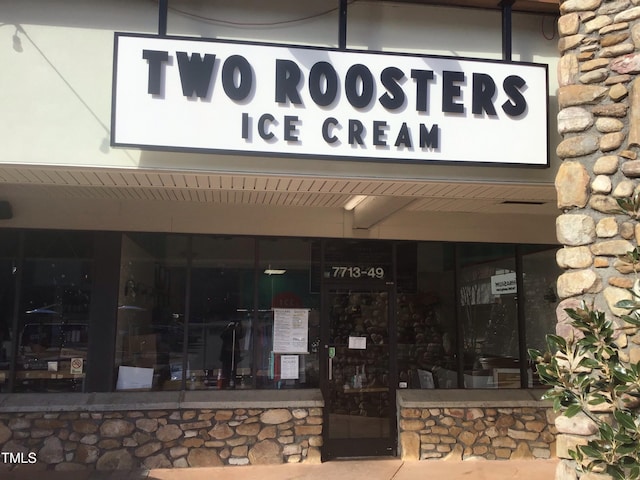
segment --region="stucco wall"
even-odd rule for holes
[[[13,114],[2,119],[3,154],[0,163],[45,165],[106,166],[121,168],[148,168],[246,172],[318,174],[346,177],[364,175],[384,178],[483,179],[552,183],[552,170],[453,167],[426,165],[403,165],[401,169],[392,163],[318,161],[278,158],[267,160],[240,156],[179,154],[109,148],[113,43],[113,31],[152,33],[157,32],[157,6],[151,2],[52,0],[45,3],[27,0],[21,2],[6,2],[0,5],[0,15],[5,23],[0,29],[0,61],[11,66],[11,74],[5,77],[0,95],[0,108]],[[501,55],[500,12],[494,11],[358,1],[349,6],[347,44],[352,48],[499,59]],[[284,0],[268,3],[244,0],[237,2],[172,2],[168,22],[168,34],[336,47],[337,40],[337,11],[300,21],[291,21],[328,10],[326,2],[299,2]],[[537,15],[514,15],[513,29],[514,60],[548,63],[553,73],[557,57],[553,35],[553,18]],[[550,101],[551,146],[556,144],[554,101]],[[557,82],[551,74],[550,93],[554,97]],[[274,24],[254,26],[253,22]]]

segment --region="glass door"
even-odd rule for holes
[[[395,455],[396,448],[395,405],[395,391],[391,366],[389,309],[390,305],[390,289],[384,286],[362,287],[332,286],[326,285],[324,289],[324,317],[322,322],[323,346],[323,359],[322,386],[325,402],[325,418],[323,458],[327,459],[340,457]]]

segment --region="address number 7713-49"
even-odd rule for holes
[[[383,267],[378,267],[340,266],[331,266],[331,278],[351,278],[355,279],[360,278],[383,279],[385,276],[385,271]]]

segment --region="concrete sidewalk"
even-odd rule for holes
[[[550,460],[517,460],[495,461],[476,460],[462,461],[434,461],[404,462],[398,459],[373,459],[369,460],[342,460],[326,462],[321,464],[286,464],[282,465],[200,468],[180,468],[137,471],[39,471],[27,468],[2,474],[2,480],[31,480],[35,478],[42,480],[232,480],[315,480],[337,479],[360,480],[422,480],[427,479],[450,480],[553,480],[558,461],[554,459]]]

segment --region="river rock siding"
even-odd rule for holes
[[[555,455],[555,415],[550,407],[540,407],[489,408],[483,407],[455,408],[401,408],[399,414],[399,439],[401,455],[404,460],[444,459],[459,460],[475,457],[493,460],[550,458]]]
[[[621,325],[619,317],[622,312],[614,306],[617,301],[631,296],[627,289],[633,286],[634,278],[633,267],[617,258],[636,246],[640,237],[640,226],[637,221],[619,213],[617,199],[631,196],[638,191],[640,132],[640,84],[636,81],[640,68],[640,0],[561,0],[558,26],[560,59],[558,67],[559,92],[558,130],[563,139],[555,151],[562,161],[556,176],[558,207],[562,211],[556,222],[558,241],[565,246],[558,253],[558,264],[566,271],[558,278],[558,295],[562,300],[557,311],[557,333],[567,336],[571,328],[564,309],[579,306],[582,300],[605,312],[608,318]],[[581,477],[568,453],[578,443],[584,443],[595,430],[586,417],[568,421],[558,416],[558,455],[562,459],[556,475],[557,480],[572,480]],[[618,344],[624,350],[623,359],[637,362],[640,358],[640,336],[634,328],[619,333]]]
[[[320,462],[320,448],[322,444],[322,408],[276,408],[270,409],[248,408],[227,409],[143,410],[98,412],[28,413],[0,413],[0,451],[28,453],[36,452],[37,463],[17,465],[0,462],[0,472],[12,468],[24,468],[62,470],[94,469],[101,470],[184,467],[312,462]]]

